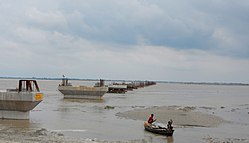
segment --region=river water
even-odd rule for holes
[[[144,139],[150,142],[160,142],[164,143],[181,142],[204,142],[209,138],[226,139],[249,140],[249,86],[215,85],[182,84],[166,83],[159,83],[155,85],[142,88],[122,94],[105,94],[102,101],[73,100],[63,99],[63,96],[57,90],[60,81],[54,80],[39,80],[38,82],[40,89],[44,94],[43,100],[35,109],[30,112],[30,120],[25,121],[11,120],[0,120],[0,126],[4,127],[21,128],[25,129],[44,128],[50,131],[60,132],[66,136],[86,139],[86,138],[111,141],[118,140],[129,140]],[[218,126],[209,128],[203,127],[176,128],[173,138],[168,138],[164,136],[151,134],[151,133],[144,131],[143,121],[137,120],[127,119],[116,116],[117,113],[136,109],[158,106],[192,106],[197,107],[197,110],[206,113],[213,114],[229,121]],[[12,79],[0,79],[0,90],[4,90],[17,87],[18,80]],[[95,82],[89,81],[70,81],[74,85],[88,85],[93,86]],[[105,109],[106,106],[111,106],[115,109]]]

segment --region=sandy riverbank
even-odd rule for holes
[[[162,107],[156,107],[141,109],[137,109],[121,113],[118,113],[115,115],[129,119],[140,120],[147,120],[148,116],[153,112],[159,123],[160,122],[166,124],[168,120],[173,119],[175,127],[179,126],[186,127],[190,126],[207,127],[217,126],[225,121],[219,117],[212,115],[194,111],[195,107],[188,107],[172,106],[168,107],[164,106]],[[96,141],[92,139],[69,138],[60,133],[49,131],[45,129],[24,130],[21,128],[2,128],[0,131],[0,142],[15,143],[29,143],[40,142],[49,143],[53,142],[68,143],[68,142],[73,143],[126,143],[146,143],[147,141],[142,139],[138,140],[128,141]]]
[[[47,131],[46,129],[28,130],[24,130],[20,128],[5,128],[0,130],[0,142],[9,143],[33,143],[38,142],[49,143],[53,142],[52,143],[58,142],[63,143],[73,142],[71,143],[78,143],[82,142],[87,143],[94,143],[93,141],[89,141],[85,140],[86,141],[74,139],[64,137],[64,135],[59,133]]]
[[[73,138],[65,137],[63,134],[55,132],[49,131],[45,129],[29,130],[29,131],[21,129],[22,128],[3,128],[5,129],[0,129],[0,143],[149,143],[149,142],[143,139],[136,140],[118,141],[100,141],[93,139],[89,139]]]
[[[150,108],[136,109],[129,111],[115,114],[118,116],[123,117],[129,119],[140,120],[142,121],[147,120],[148,116],[153,112],[159,123],[160,122],[166,124],[168,120],[173,119],[175,128],[188,127],[216,127],[222,123],[227,121],[221,118],[211,114],[206,114],[201,112],[197,112],[195,107],[165,106],[160,107],[154,107]],[[98,141],[93,139],[89,139],[73,138],[66,137],[61,133],[50,131],[43,129],[24,130],[21,128],[3,128],[3,126],[0,130],[0,142],[9,143],[32,143],[36,142],[53,143],[84,143],[144,143],[151,142],[144,139],[135,140],[129,141]],[[219,143],[226,142],[247,143],[249,142],[247,139],[233,138],[217,138],[207,137],[203,138],[203,142],[215,142]],[[172,140],[168,142],[173,142]]]
[[[118,116],[136,120],[139,120],[146,121],[151,113],[153,113],[158,122],[166,124],[171,119],[173,120],[173,124],[176,126],[187,127],[185,126],[205,127],[215,127],[224,122],[225,120],[217,116],[209,114],[206,114],[199,112],[194,111],[195,107],[187,107],[173,106],[167,107],[169,106],[164,106],[162,107],[155,107],[143,109],[137,109],[117,114]]]

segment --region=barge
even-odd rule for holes
[[[43,93],[41,93],[38,85],[36,80],[19,80],[18,88],[14,89],[7,89],[6,91],[0,92],[0,118],[5,119],[29,119],[29,116],[30,110],[34,109],[42,100],[43,98]]]

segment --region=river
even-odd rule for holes
[[[39,128],[44,128],[50,131],[59,132],[70,137],[112,141],[117,140],[129,140],[144,139],[150,142],[160,142],[164,143],[177,142],[201,142],[211,138],[223,139],[230,138],[242,140],[249,140],[249,86],[227,85],[182,84],[174,83],[158,83],[155,85],[137,89],[123,94],[105,94],[102,101],[74,100],[63,99],[63,96],[57,90],[60,81],[56,80],[38,80],[39,88],[44,94],[43,100],[35,109],[30,112],[30,120],[25,121],[11,120],[0,120],[0,126],[7,127],[28,129]],[[144,132],[143,121],[123,118],[115,115],[118,113],[136,109],[158,106],[176,106],[184,106],[198,107],[197,110],[204,113],[213,114],[229,121],[216,127],[209,128],[203,127],[192,127],[176,128],[173,138],[169,138],[159,135],[155,135],[145,131]],[[17,79],[0,79],[0,90],[4,90],[17,87]],[[74,80],[70,82],[74,85],[86,85],[93,86],[95,82],[91,81],[80,81]],[[106,106],[114,107],[114,109],[105,109]]]

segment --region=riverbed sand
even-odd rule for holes
[[[154,118],[157,119],[157,123],[158,122],[166,124],[171,119],[173,120],[173,124],[176,126],[187,127],[185,126],[205,127],[213,127],[217,126],[223,122],[226,121],[221,118],[217,116],[211,114],[207,114],[200,112],[195,111],[195,107],[190,107],[170,106],[164,106],[160,107],[154,107],[143,109],[137,109],[117,114],[118,116],[130,119],[146,121],[152,112],[154,114]]]
[[[151,113],[153,113],[158,122],[166,124],[171,118],[173,121],[173,125],[175,128],[180,127],[187,127],[191,126],[204,127],[212,127],[217,126],[226,121],[221,118],[211,114],[207,114],[200,112],[195,111],[196,108],[194,107],[166,106],[161,107],[155,107],[139,109],[135,109],[127,112],[117,113],[117,116],[124,117],[124,118],[137,120],[146,121]],[[62,134],[56,132],[52,132],[45,129],[38,129],[29,131],[25,131],[21,129],[15,128],[2,128],[0,131],[0,142],[15,143],[19,143],[26,142],[30,143],[37,142],[43,142],[48,143],[52,142],[73,143],[146,143],[147,141],[143,139],[130,141],[99,141],[90,139],[70,138],[66,137]],[[216,138],[217,142],[224,139],[217,139]],[[207,139],[206,142],[209,142],[210,139]],[[234,140],[233,138],[229,140]]]
[[[20,128],[3,128],[1,129],[0,130],[0,143],[145,143],[150,142],[143,139],[134,140],[120,141],[103,141],[92,139],[73,138],[65,137],[63,134],[46,130],[47,129],[38,129],[34,130],[26,131]]]

